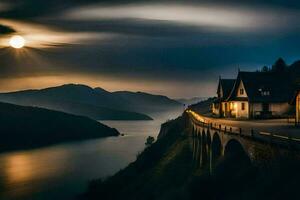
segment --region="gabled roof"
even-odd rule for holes
[[[235,82],[235,79],[221,79],[220,77],[219,82],[218,89],[218,93],[222,87],[223,94],[223,98],[221,99],[226,99],[228,98],[233,87]]]
[[[295,88],[292,79],[288,73],[263,72],[239,72],[237,79],[233,88],[227,100],[236,100],[237,90],[241,81],[243,82],[248,98],[249,102],[289,102],[293,95]],[[269,95],[263,95],[264,91],[269,93]]]

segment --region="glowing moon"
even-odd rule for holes
[[[9,43],[11,47],[18,49],[19,49],[25,46],[25,40],[22,36],[16,35],[17,36],[13,36],[10,40]]]

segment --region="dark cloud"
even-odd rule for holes
[[[238,67],[246,69],[250,69],[254,70],[266,64],[271,65],[275,59],[280,56],[287,58],[289,62],[299,55],[300,47],[293,45],[295,41],[300,42],[296,35],[292,38],[284,38],[269,39],[267,36],[258,38],[239,38],[219,35],[211,37],[219,40],[224,39],[220,44],[208,45],[213,42],[204,45],[200,35],[186,38],[176,37],[166,39],[163,37],[148,37],[124,36],[110,39],[103,42],[96,42],[92,45],[88,44],[75,45],[63,47],[56,49],[27,49],[33,55],[30,60],[25,57],[21,58],[28,61],[11,64],[21,59],[15,59],[13,52],[9,52],[3,55],[0,59],[6,61],[2,67],[2,75],[14,76],[16,73],[26,75],[33,73],[37,74],[58,73],[71,73],[98,74],[122,78],[156,80],[160,79],[169,80],[197,80],[195,79],[207,80],[217,76],[220,73],[234,72]],[[32,58],[38,58],[37,60],[48,59],[48,66],[43,65],[37,66],[39,64],[32,65]],[[236,40],[233,45],[232,40]]]
[[[0,25],[0,34],[7,34],[15,32],[16,31],[12,28],[8,26]]]
[[[1,63],[0,78],[8,78],[34,76],[58,75],[76,73],[76,74],[97,75],[120,80],[120,89],[131,89],[122,87],[122,82],[134,80],[139,81],[175,81],[182,82],[188,87],[196,82],[200,84],[210,83],[212,88],[219,74],[224,74],[228,76],[233,76],[238,68],[254,70],[264,65],[270,65],[279,57],[284,57],[289,64],[300,56],[300,44],[299,31],[299,21],[289,18],[283,22],[284,26],[277,25],[276,29],[269,28],[270,23],[276,24],[278,19],[284,20],[286,16],[281,17],[281,13],[299,13],[300,2],[294,1],[269,0],[265,1],[253,0],[239,1],[235,0],[201,1],[177,1],[182,5],[189,5],[207,3],[220,6],[231,5],[239,11],[239,7],[250,6],[269,12],[271,17],[273,13],[268,10],[276,8],[276,20],[271,20],[259,30],[255,28],[250,30],[222,28],[199,24],[177,23],[166,20],[123,18],[112,19],[108,18],[91,19],[85,20],[65,18],[59,16],[70,9],[77,8],[95,3],[102,3],[107,5],[131,3],[134,1],[109,0],[105,1],[95,0],[68,0],[64,1],[58,0],[45,1],[37,0],[16,0],[11,6],[10,10],[0,12],[0,16],[9,19],[20,19],[51,28],[64,33],[92,33],[110,35],[106,39],[90,38],[76,42],[62,44],[53,42],[42,48],[27,48],[27,53],[16,58],[15,51],[8,48],[1,49],[0,57]],[[16,27],[0,27],[0,32],[12,33]],[[162,1],[166,4],[170,1]],[[182,95],[179,90],[178,96]],[[167,95],[169,91],[164,91]]]
[[[10,5],[10,9],[5,10],[7,11],[1,11],[0,16],[10,18],[19,18],[23,19],[25,18],[29,18],[46,15],[63,10],[76,5],[81,1],[79,1],[73,0],[75,1],[67,0],[63,1],[55,0],[48,1],[32,0],[14,0],[13,2],[9,0],[7,1],[1,1],[4,2]]]
[[[300,8],[300,2],[297,0],[285,0],[287,1],[279,0],[242,0],[244,1],[236,0],[191,0],[187,1],[179,0],[147,0],[142,1],[132,0],[63,0],[51,0],[47,1],[35,0],[13,0],[13,4],[11,0],[3,0],[0,2],[4,2],[11,5],[11,9],[0,13],[0,16],[4,17],[15,18],[30,18],[47,15],[55,13],[68,9],[75,6],[86,5],[97,3],[108,4],[114,4],[139,3],[144,2],[151,3],[149,2],[168,3],[173,3],[175,2],[185,4],[193,3],[196,4],[201,4],[205,3],[216,4],[228,5],[232,4],[245,5],[272,6],[296,9]]]

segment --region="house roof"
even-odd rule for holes
[[[220,77],[219,81],[218,92],[219,92],[221,86],[222,88],[223,94],[223,98],[221,99],[226,99],[228,98],[233,87],[236,80],[234,79],[221,79]]]
[[[237,79],[231,92],[227,100],[236,100],[237,90],[241,81],[243,82],[246,92],[248,96],[248,100],[251,102],[290,102],[295,90],[292,79],[288,73],[263,72],[239,72]],[[268,92],[267,95],[262,92]]]

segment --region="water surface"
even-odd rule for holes
[[[29,150],[9,152],[0,154],[0,199],[11,200],[26,199],[35,200],[71,199],[77,194],[82,193],[86,189],[88,181],[97,178],[104,178],[114,174],[119,170],[125,167],[131,162],[135,160],[137,154],[143,150],[145,146],[145,141],[148,136],[152,136],[156,137],[160,128],[160,124],[168,119],[173,118],[179,115],[180,111],[158,113],[152,117],[156,119],[152,121],[101,121],[104,123],[119,130],[125,136],[121,137],[111,137],[100,139],[87,140],[79,142],[65,143],[47,147]]]

